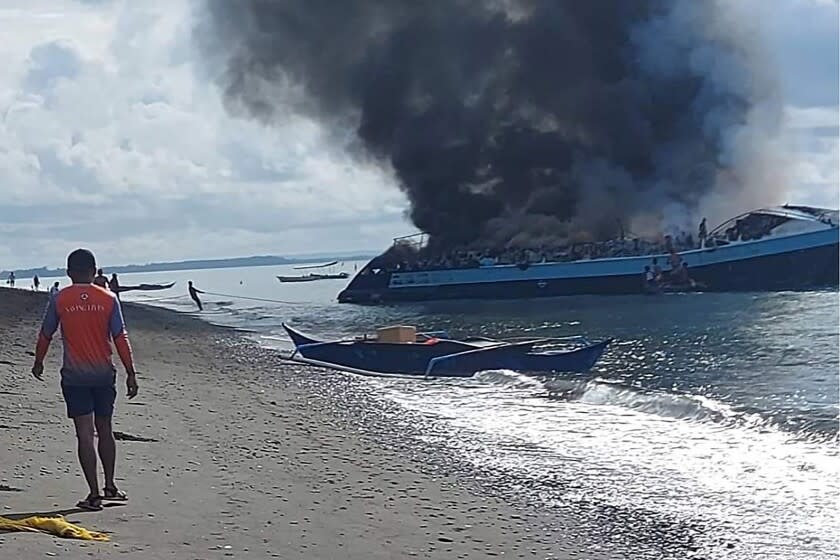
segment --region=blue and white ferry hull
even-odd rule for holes
[[[392,272],[380,271],[376,274],[366,266],[337,297],[340,303],[373,303],[421,301],[455,299],[507,299],[549,297],[589,294],[636,294],[644,292],[644,268],[651,265],[654,256],[667,272],[668,254],[531,264],[526,267],[518,265],[500,265],[463,269]],[[703,291],[766,291],[799,290],[838,286],[838,265],[840,237],[836,226],[791,235],[766,237],[761,239],[681,252],[680,256],[689,268],[691,278],[703,286]]]

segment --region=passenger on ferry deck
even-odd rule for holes
[[[693,284],[688,272],[688,266],[684,261],[672,274],[672,279],[673,283],[680,285]]]
[[[654,288],[656,283],[654,274],[651,270],[650,266],[646,265],[644,269],[645,270],[644,275],[645,284],[646,288]]]
[[[707,235],[707,230],[706,219],[707,218],[703,217],[699,225],[698,232],[698,239],[700,246],[700,248],[704,248],[705,246]]]
[[[680,255],[672,249],[670,252],[669,262],[671,267],[671,272],[672,274],[679,269],[682,262]]]
[[[654,278],[656,282],[660,282],[662,278],[662,270],[658,263],[658,260],[655,256],[652,260]]]

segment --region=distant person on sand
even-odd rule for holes
[[[120,299],[120,286],[117,274],[113,273],[109,282],[108,281],[110,290],[114,293],[118,300]]]
[[[69,254],[67,261],[67,273],[73,284],[59,292],[57,296],[49,301],[37,342],[32,375],[42,382],[44,362],[52,337],[57,329],[61,328],[64,351],[61,372],[61,385],[68,416],[74,420],[77,442],[78,457],[89,488],[89,495],[76,505],[80,508],[93,511],[102,509],[103,500],[126,501],[128,496],[116,487],[114,479],[116,448],[112,425],[112,418],[116,393],[115,383],[116,371],[111,359],[111,339],[127,372],[126,386],[129,400],[137,395],[138,389],[131,351],[120,306],[114,295],[92,285],[96,269],[95,257],[89,250],[79,249]],[[97,471],[97,447],[94,436],[98,433],[98,453],[103,466],[105,480],[102,495],[99,490]]]
[[[107,277],[103,274],[103,269],[97,269],[97,274],[93,280],[93,284],[105,289],[108,289],[108,281]]]
[[[203,305],[198,296],[199,293],[204,293],[204,292],[195,288],[192,281],[188,281],[188,286],[189,294],[191,298],[197,305],[200,311],[204,310],[203,309]]]
[[[34,275],[33,280],[33,288],[35,291],[39,291],[40,287],[40,280],[38,276],[39,275]]]
[[[60,284],[57,280],[50,289],[49,292],[50,299],[52,299],[57,295],[60,290]]]
[[[14,287],[15,285],[15,276],[14,272],[10,272],[9,274],[7,283],[8,283],[10,287]]]

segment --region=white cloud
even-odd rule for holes
[[[350,159],[317,124],[291,114],[284,125],[270,129],[226,115],[217,90],[195,64],[190,0],[99,1],[45,0],[4,0],[0,6],[0,61],[0,188],[0,268],[61,264],[66,252],[80,244],[94,249],[102,262],[115,264],[196,257],[380,248],[393,236],[414,230],[403,217],[406,202],[387,171]],[[811,0],[780,0],[757,5],[757,24],[770,42],[773,63],[778,65],[786,94],[788,131],[784,139],[794,157],[791,202],[837,205],[837,3]]]
[[[285,126],[269,130],[251,122],[230,118],[223,109],[217,90],[210,83],[201,83],[193,66],[189,2],[156,0],[143,2],[19,2],[20,7],[0,7],[0,26],[14,31],[0,45],[0,56],[12,62],[0,70],[0,233],[15,242],[0,246],[0,267],[60,264],[67,251],[80,244],[96,250],[101,261],[115,263],[261,253],[285,253],[380,248],[390,236],[412,230],[403,217],[405,201],[388,174],[376,166],[357,163],[326,141],[324,131],[306,119],[292,118]]]

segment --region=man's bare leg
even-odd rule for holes
[[[98,451],[99,457],[102,463],[105,477],[105,489],[115,489],[114,474],[115,470],[116,448],[115,440],[112,428],[112,419],[110,416],[106,417],[95,416],[95,425],[98,436]]]
[[[94,443],[94,418],[92,413],[73,418],[76,432],[78,457],[85,478],[88,484],[91,496],[99,496],[99,490],[97,476],[97,464],[96,451]]]

